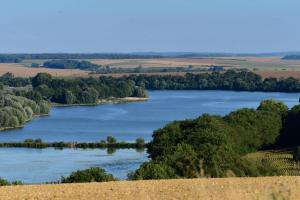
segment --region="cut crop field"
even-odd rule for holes
[[[149,59],[94,59],[86,60],[93,63],[104,66],[108,65],[113,68],[135,68],[141,66],[145,68],[184,67],[188,67],[192,66],[196,68],[206,68],[210,66],[215,65],[226,67],[227,69],[232,68],[245,68],[258,74],[265,78],[268,77],[284,78],[292,76],[296,78],[300,78],[300,60],[283,60],[279,57],[217,57],[215,58],[171,58]],[[17,64],[10,64],[0,63],[0,75],[5,73],[10,72],[18,76],[28,77],[33,76],[40,72],[47,72],[54,76],[88,76],[88,72],[75,69],[58,69],[36,68],[32,68],[30,67],[32,63],[37,63],[41,66],[46,60],[25,60],[21,63]],[[168,74],[175,75],[183,75],[179,72],[167,72]],[[111,74],[117,77],[122,76],[125,74]]]
[[[22,199],[47,200],[73,200],[102,199],[116,200],[123,199],[129,200],[144,199],[161,199],[165,200],[172,199],[181,199],[185,200],[189,199],[204,200],[251,200],[255,199],[264,200],[297,200],[300,196],[300,177],[261,177],[257,178],[246,178],[202,179],[187,179],[151,181],[125,181],[102,183],[70,184],[48,185],[9,186],[5,187],[0,187],[0,200],[18,200]]]
[[[88,60],[93,63],[101,65],[109,65],[112,67],[136,67],[140,66],[147,67],[185,67],[190,66],[201,67],[205,67],[213,65],[220,65],[226,67],[246,68],[250,69],[265,70],[283,70],[300,71],[300,60],[283,60],[279,57],[217,57],[215,58],[173,58],[151,59],[120,59],[112,60],[104,59]]]
[[[21,64],[1,63],[0,66],[0,76],[8,72],[12,73],[13,74],[18,77],[32,77],[41,72],[49,73],[50,74],[54,76],[69,77],[74,77],[87,76],[88,74],[88,72],[76,69],[56,69],[38,68],[34,68],[26,67]]]

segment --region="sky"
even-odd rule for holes
[[[0,53],[58,53],[63,52],[67,53],[140,52],[211,52],[252,53],[300,51],[300,0],[294,0],[42,0],[0,0]]]

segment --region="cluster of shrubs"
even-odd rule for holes
[[[117,179],[112,176],[114,175],[107,173],[104,169],[100,168],[95,167],[84,170],[79,170],[75,172],[73,172],[67,177],[62,177],[61,179],[61,183],[76,183],[95,182],[101,182],[116,181]]]
[[[142,164],[137,171],[129,175],[129,179],[157,179],[180,178],[213,177],[244,176],[257,176],[278,175],[279,171],[275,168],[263,163],[255,162],[251,162],[245,155],[249,153],[270,148],[285,148],[300,144],[299,123],[300,125],[300,106],[296,106],[290,110],[283,103],[272,100],[267,100],[262,102],[257,109],[241,109],[233,112],[224,117],[205,114],[198,118],[193,120],[177,121],[167,125],[167,126],[154,132],[152,142],[150,142],[148,150],[151,160]],[[295,155],[299,156],[297,151]]]
[[[15,185],[22,185],[24,184],[20,181],[16,181],[10,182],[4,179],[3,180],[0,176],[0,186],[4,186]]]
[[[74,69],[89,70],[94,71],[101,67],[100,65],[94,64],[88,61],[70,60],[52,60],[44,63],[43,66],[47,68],[62,69]]]
[[[32,119],[34,116],[48,114],[50,110],[50,106],[48,102],[42,100],[38,102],[28,99],[24,97],[16,96],[8,94],[0,94],[0,127],[1,129],[18,127],[22,126],[26,122]]]

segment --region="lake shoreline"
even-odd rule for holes
[[[122,98],[114,98],[98,99],[96,103],[90,104],[68,104],[52,103],[52,106],[57,107],[67,107],[84,106],[94,106],[106,104],[118,104],[123,103],[140,102],[144,102],[149,100],[149,97],[144,97],[146,98],[140,97],[126,97]]]
[[[51,115],[49,114],[42,114],[38,115],[34,115],[32,118],[32,119],[25,121],[23,125],[15,127],[6,127],[0,128],[0,132],[3,131],[11,130],[20,129],[24,128],[25,125],[30,122],[35,118],[44,117]]]

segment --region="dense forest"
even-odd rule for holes
[[[49,103],[43,100],[36,102],[32,100],[28,99],[24,97],[16,96],[8,94],[0,94],[0,129],[14,128],[17,127],[23,126],[26,122],[31,120],[34,116],[39,115],[43,115],[48,114],[50,110],[50,106]]]
[[[300,92],[300,82],[298,79],[290,77],[285,79],[269,78],[264,79],[260,76],[252,72],[247,71],[243,71],[239,72],[233,70],[229,70],[224,73],[217,72],[193,74],[189,73],[183,76],[161,75],[132,75],[126,78],[133,81],[138,85],[146,88],[152,90],[223,90],[246,91],[254,91],[277,92]]]
[[[300,55],[288,55],[286,56],[285,56],[281,59],[286,60],[300,60]]]
[[[160,58],[163,56],[157,55],[137,54],[131,54],[111,53],[95,53],[91,54],[77,53],[72,54],[66,53],[43,53],[41,54],[0,54],[0,63],[18,63],[23,61],[21,60],[26,60],[41,59],[45,60],[46,59],[145,59],[156,58]]]
[[[72,78],[68,79],[64,78],[57,78],[45,73],[41,73],[32,78],[22,78],[14,77],[12,74],[8,73],[0,77],[0,82],[3,85],[9,86],[15,95],[25,97],[33,100],[37,102],[44,100],[55,103],[66,104],[96,104],[99,99],[132,97],[147,97],[147,91],[142,87],[138,86],[137,87],[133,81],[122,78],[103,77],[95,78],[91,77],[87,78]],[[28,89],[28,85],[33,87],[32,89]]]
[[[245,157],[246,154],[260,150],[270,148],[285,148],[300,144],[299,126],[300,120],[300,105],[296,106],[290,110],[283,103],[272,100],[267,100],[262,102],[257,109],[241,109],[233,112],[224,117],[205,114],[194,120],[177,121],[169,124],[165,127],[154,132],[152,141],[149,145],[148,152],[152,160],[143,164],[138,170],[130,175],[130,179],[156,179],[179,178],[214,177],[241,176],[256,176],[279,175],[279,171],[263,162],[252,162]]]
[[[96,71],[102,66],[94,64],[88,61],[69,60],[52,60],[44,63],[43,66],[47,68],[64,69],[78,69],[85,70]]]

